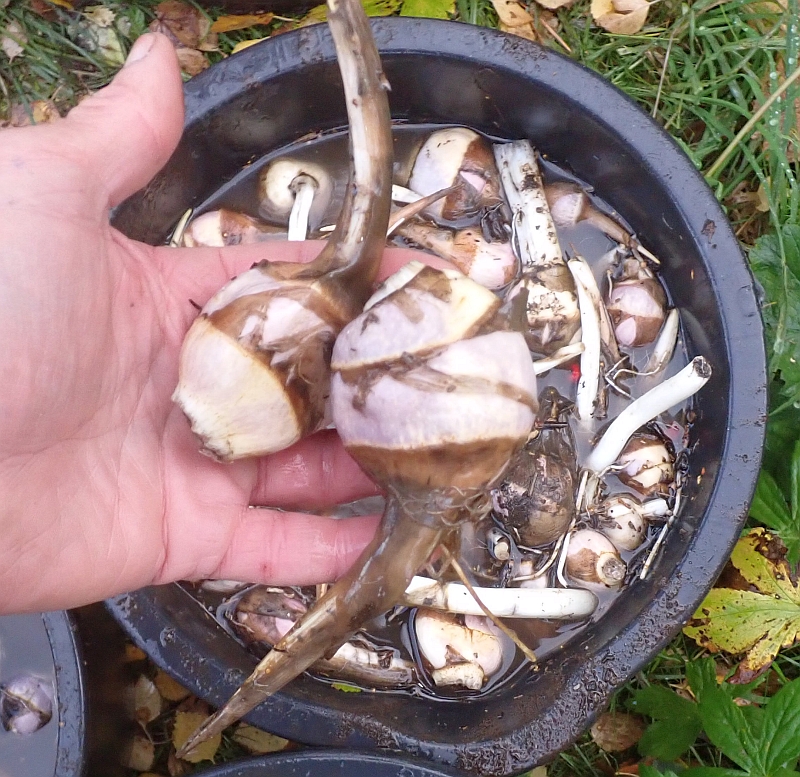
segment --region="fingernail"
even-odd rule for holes
[[[153,35],[149,34],[144,34],[137,39],[131,49],[125,62],[125,67],[143,59],[150,51],[154,45],[155,39]]]

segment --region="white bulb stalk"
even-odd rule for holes
[[[534,149],[526,139],[510,143],[494,144],[493,149],[505,196],[512,210],[512,221],[523,271],[532,266],[541,267],[564,262],[554,222],[551,215]]]
[[[585,346],[583,342],[579,342],[562,347],[554,352],[551,356],[540,359],[534,361],[534,369],[537,376],[541,375],[582,354],[585,350]]]
[[[411,204],[423,199],[424,195],[407,188],[393,183],[392,188],[392,199],[394,202],[398,202],[406,204]]]
[[[654,375],[663,370],[671,359],[677,343],[679,328],[679,312],[674,307],[667,315],[661,330],[643,372],[644,375]]]
[[[303,241],[307,239],[309,228],[309,217],[314,199],[319,186],[315,178],[307,175],[299,175],[292,182],[291,188],[294,192],[295,196],[289,218],[288,229],[288,241]]]
[[[586,264],[581,260],[574,259],[567,262],[567,266],[572,274],[578,297],[582,335],[581,337],[584,349],[580,357],[580,377],[577,388],[576,401],[576,411],[580,420],[585,423],[589,422],[596,406],[599,387],[601,342],[599,309],[584,279]]]
[[[711,367],[705,357],[697,356],[677,374],[658,385],[637,399],[625,408],[610,425],[586,461],[585,467],[598,475],[614,463],[633,434],[641,427],[676,405],[691,397],[707,383],[712,373]]]
[[[590,615],[597,608],[597,599],[592,592],[581,589],[542,588],[537,589],[523,588],[492,588],[474,587],[475,593],[494,616],[505,618],[522,618],[576,620]],[[482,615],[483,611],[465,585],[449,582],[445,583],[415,575],[405,592],[404,603],[409,606],[423,606],[454,613]]]

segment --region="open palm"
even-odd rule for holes
[[[223,466],[201,455],[184,417],[169,399],[177,381],[177,356],[184,335],[196,313],[189,300],[204,302],[229,278],[262,258],[307,261],[319,248],[311,244],[224,249],[157,249],[129,240],[109,226],[108,209],[143,186],[164,163],[179,139],[182,120],[181,82],[171,45],[161,36],[148,35],[138,41],[127,65],[110,85],[53,125],[3,131],[0,141],[0,417],[0,611],[38,610],[76,605],[152,583],[214,577],[281,583],[304,583],[333,579],[349,566],[374,531],[374,518],[339,521],[290,511],[314,510],[376,491],[342,449],[334,433],[323,433],[267,459]],[[248,508],[252,504],[280,507],[285,511]],[[395,252],[395,266],[408,258]]]

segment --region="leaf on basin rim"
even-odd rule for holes
[[[269,733],[251,725],[242,723],[237,728],[233,735],[233,739],[252,754],[264,754],[272,752],[276,752],[284,750],[289,744],[289,740],[276,735]]]
[[[731,558],[731,563],[754,590],[738,590],[730,588],[713,588],[683,632],[712,652],[723,651],[734,654],[747,653],[737,672],[739,681],[750,679],[767,667],[781,648],[793,645],[800,635],[800,590],[793,582],[789,566],[782,554],[782,547],[774,536],[761,527],[751,531],[737,542]]]

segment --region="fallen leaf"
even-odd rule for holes
[[[56,21],[57,15],[55,6],[45,0],[29,0],[28,6],[30,10],[46,20],[51,22]],[[2,7],[2,0],[0,0],[0,7]],[[72,10],[71,6],[69,10]]]
[[[601,714],[590,730],[592,738],[601,749],[607,752],[620,752],[628,749],[637,743],[643,734],[646,727],[641,717],[627,713],[616,711],[612,712],[608,711]]]
[[[762,528],[756,528],[738,541],[731,557],[731,562],[756,591],[721,588],[712,589],[684,630],[687,635],[712,652],[724,651],[733,654],[747,653],[730,682],[748,682],[767,668],[781,648],[792,646],[800,635],[800,590],[793,580],[789,566],[783,557],[775,554],[776,537]]]
[[[289,741],[279,736],[264,731],[248,724],[243,723],[238,726],[233,736],[233,739],[252,754],[263,754],[280,751],[288,747]]]
[[[82,15],[78,21],[70,27],[70,33],[77,43],[87,50],[97,54],[109,64],[118,67],[124,63],[125,56],[120,39],[116,30],[113,26],[114,13],[102,8]],[[110,22],[108,13],[112,14]],[[95,21],[95,17],[99,19],[99,23]]]
[[[210,66],[210,62],[203,53],[195,49],[184,47],[178,47],[176,50],[177,57],[182,71],[188,75],[193,76],[198,74]]]
[[[550,10],[554,10],[572,5],[575,0],[536,0],[537,4],[546,8]]]
[[[235,15],[221,16],[212,23],[210,30],[213,33],[224,33],[248,28],[253,26],[266,25],[270,24],[274,18],[274,13],[259,13],[257,14]]]
[[[24,47],[28,42],[27,38],[22,30],[16,22],[12,21],[6,27],[0,39],[0,46],[10,61],[24,53]]]
[[[368,16],[387,16],[392,14],[399,10],[404,0],[362,0],[362,4],[364,8],[365,12]],[[296,26],[300,27],[323,22],[327,20],[327,7],[324,3],[314,7],[304,17],[297,22]]]
[[[431,18],[448,19],[454,13],[455,7],[455,0],[404,0],[400,12],[400,16]]]
[[[645,24],[649,9],[649,0],[591,0],[591,14],[597,24],[606,30],[614,34],[629,35],[639,32]]]
[[[100,5],[83,8],[83,16],[88,19],[94,24],[101,28],[109,27],[113,24],[116,14],[110,9],[105,6]]]
[[[264,38],[251,39],[253,40],[242,41],[236,44],[232,49],[231,54],[237,53],[257,43],[261,42]]]
[[[206,42],[211,32],[211,21],[195,7],[179,0],[166,0],[155,7],[156,20],[150,24],[150,30],[164,32],[173,42],[177,48],[181,46],[195,49],[199,47],[202,42]]]
[[[155,750],[154,743],[144,736],[136,735],[124,751],[122,757],[122,765],[130,769],[142,772],[145,772],[151,769],[155,760]]]
[[[190,736],[205,719],[206,715],[197,712],[180,711],[176,713],[172,735],[172,742],[176,752],[184,745]],[[198,763],[204,760],[213,760],[221,741],[221,732],[203,742],[188,756],[184,759],[192,763]]]
[[[147,658],[146,654],[138,647],[130,643],[126,643],[124,650],[124,662],[131,662],[142,661]]]
[[[146,724],[154,720],[161,714],[162,706],[162,698],[154,683],[144,675],[140,675],[135,684],[128,689],[126,696],[128,710],[132,719],[141,724]]]
[[[68,0],[48,0],[53,4],[68,10],[74,10],[74,5]]]
[[[173,702],[179,702],[186,698],[190,695],[190,691],[183,687],[183,686],[162,670],[158,670],[154,679],[154,683],[161,696],[168,701]]]
[[[52,102],[41,100],[36,100],[27,105],[15,103],[11,105],[9,121],[3,126],[12,127],[21,127],[45,123],[51,123],[61,118],[58,110]]]
[[[524,7],[514,0],[491,0],[499,18],[499,28],[503,31],[534,41],[538,39],[533,22],[533,18]]]

